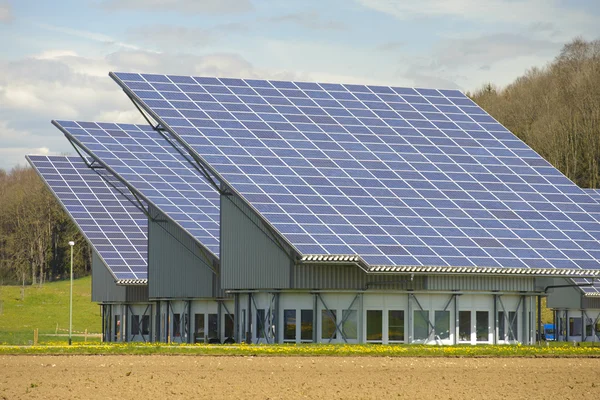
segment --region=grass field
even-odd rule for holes
[[[59,343],[68,341],[68,337],[59,337],[45,336],[45,334],[55,334],[57,325],[62,329],[69,329],[69,281],[45,283],[42,287],[36,286],[25,286],[24,300],[21,300],[21,286],[0,286],[0,299],[2,311],[0,315],[0,343],[5,344],[19,345],[28,344],[33,340],[33,329],[39,329],[39,343]],[[101,322],[100,307],[91,301],[91,276],[74,280],[73,289],[73,331],[82,331],[86,329],[91,333],[101,333]],[[73,341],[84,341],[83,337],[73,337]]]

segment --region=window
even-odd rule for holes
[[[575,317],[570,317],[569,320],[569,336],[581,336],[582,332],[581,319],[580,317],[573,318]]]
[[[388,310],[388,341],[404,341],[404,310]]]
[[[450,331],[450,311],[435,311],[435,334],[441,339],[448,339]]]
[[[234,336],[234,322],[235,318],[234,314],[226,314],[224,318],[225,318],[224,323],[224,334],[226,339],[229,338],[233,338]]]
[[[150,316],[148,315],[143,315],[142,318],[142,325],[141,323],[142,331],[142,335],[149,335],[150,333]]]
[[[180,337],[181,335],[181,315],[179,314],[173,314],[173,337]]]
[[[366,340],[371,341],[382,341],[382,310],[367,310],[366,318],[367,320],[367,335]]]
[[[489,315],[488,311],[476,311],[476,341],[489,341]]]
[[[301,310],[301,340],[312,341],[313,337],[313,310],[308,309],[306,310]]]
[[[511,329],[509,332],[509,340],[513,341],[517,340],[518,336],[518,323],[517,312],[512,312],[512,311],[508,313],[509,315],[509,322]]]
[[[205,314],[201,313],[199,314],[195,314],[194,317],[194,341],[197,342],[202,342],[204,341],[205,329],[205,324],[204,315]]]
[[[258,309],[256,313],[256,337],[260,339],[265,337],[265,310],[263,309]]]
[[[284,341],[296,341],[296,309],[290,310],[284,310]]]
[[[211,339],[216,340],[214,339],[219,340],[218,335],[218,315],[216,314],[208,314],[208,336],[209,340]]]
[[[586,318],[586,327],[585,331],[586,333],[586,337],[589,337],[593,335],[592,329],[593,327],[592,319],[588,318]]]
[[[140,322],[139,319],[139,315],[132,315],[132,320],[131,318],[132,323],[131,330],[131,334],[132,336],[139,335],[140,331],[140,325],[139,327]]]
[[[337,334],[336,329],[336,310],[322,310],[322,339],[335,339]]]
[[[459,341],[471,341],[471,311],[459,311]]]
[[[344,321],[342,325],[342,331],[346,339],[354,340],[357,339],[357,310],[343,310],[342,314],[342,318]]]
[[[501,312],[498,312],[498,339],[501,340],[505,340],[506,335],[505,330],[505,314],[503,311],[499,311]]]
[[[121,320],[120,315],[115,315],[114,318],[114,325],[115,329],[114,334],[114,339],[115,341],[119,341],[121,337]]]
[[[414,313],[414,340],[427,340],[429,336],[429,322],[428,324],[429,316],[429,311],[417,310]]]

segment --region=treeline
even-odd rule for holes
[[[510,85],[501,89],[489,84],[470,95],[472,99],[573,181],[581,187],[598,188],[600,184],[600,40],[588,41],[577,39],[563,47],[562,51],[550,64],[543,68],[532,68]]]
[[[90,251],[86,242],[75,225],[33,169],[16,167],[9,172],[0,169],[0,284],[18,283],[29,284],[41,284],[45,281],[65,278],[69,276],[70,266],[70,240],[75,241],[74,254],[74,274],[79,276],[88,274],[91,269]]]

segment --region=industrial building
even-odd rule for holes
[[[578,187],[459,91],[242,79],[110,73],[149,124],[142,125],[65,121],[53,121],[81,157],[29,156],[30,161],[77,224],[94,249],[93,300],[102,304],[104,338],[109,341],[237,342],[406,343],[468,344],[534,343],[541,298],[546,296],[565,332],[564,339],[592,340],[600,334],[594,282],[600,271],[600,202]]]

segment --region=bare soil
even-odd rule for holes
[[[392,398],[433,399],[600,399],[600,359],[569,358],[557,359],[455,358],[311,357],[220,357],[198,356],[76,356],[0,356],[0,399],[163,399],[167,398],[254,399],[336,399],[388,399]]]

